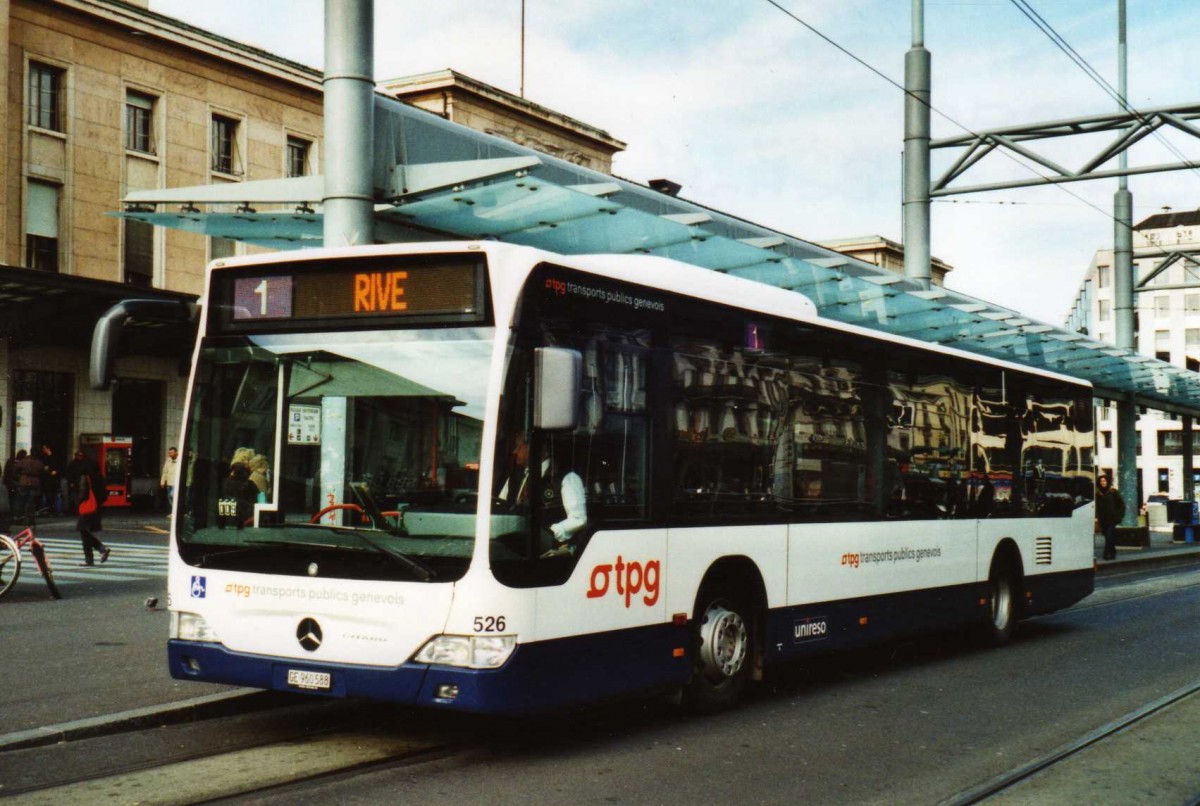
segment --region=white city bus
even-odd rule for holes
[[[562,255],[487,242],[381,246],[265,255],[216,262],[210,269],[185,418],[184,455],[170,554],[170,672],[175,678],[487,712],[525,712],[644,691],[680,689],[698,709],[731,704],[765,666],[799,656],[971,621],[1002,643],[1019,619],[1068,606],[1093,591],[1092,390],[1080,381],[824,320],[800,294],[655,257]]]

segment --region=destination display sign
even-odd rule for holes
[[[218,322],[238,330],[242,325],[295,323],[386,318],[471,322],[483,318],[485,270],[482,258],[471,254],[370,259],[338,260],[215,270],[212,279],[212,298],[219,304]]]

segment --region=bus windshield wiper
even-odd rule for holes
[[[322,528],[341,534],[354,536],[370,550],[388,557],[412,572],[421,581],[430,581],[436,577],[436,572],[425,564],[391,547],[378,543],[355,529],[326,526]],[[321,549],[326,550],[353,550],[352,547],[318,542],[278,539],[250,539],[245,542],[266,546],[280,546]]]
[[[388,555],[407,567],[422,581],[429,581],[436,577],[436,572],[427,565],[401,552],[394,548],[377,542],[358,530],[350,529],[335,529],[339,533],[347,533],[351,534],[376,551]]]

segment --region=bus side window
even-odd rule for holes
[[[635,520],[645,516],[647,488],[647,447],[649,416],[647,380],[651,356],[649,331],[597,327],[577,343],[584,353],[583,391],[581,424],[570,440],[570,466],[578,473],[585,488],[590,518],[596,522]]]
[[[758,349],[697,339],[681,339],[672,344],[672,427],[674,434],[675,473],[674,510],[679,516],[691,521],[725,517],[745,518],[770,514],[791,493],[778,487],[785,474],[778,472],[779,453],[787,409],[787,361],[779,355],[767,355]]]

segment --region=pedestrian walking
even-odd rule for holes
[[[1104,547],[1102,556],[1104,560],[1114,560],[1116,555],[1115,531],[1117,526],[1124,517],[1124,502],[1118,490],[1112,486],[1108,477],[1101,474],[1097,480],[1097,493],[1095,502],[1097,523],[1104,536]]]
[[[101,512],[106,495],[106,488],[98,465],[92,458],[85,458],[82,464],[82,472],[78,481],[79,497],[80,501],[77,510],[78,518],[76,527],[80,534],[84,557],[83,566],[92,566],[94,562],[94,550],[99,552],[101,564],[106,562],[112,552],[93,534],[102,530]]]
[[[179,476],[178,452],[176,446],[170,446],[160,476],[160,487],[165,494],[168,511],[173,511],[174,503],[174,496]]]

